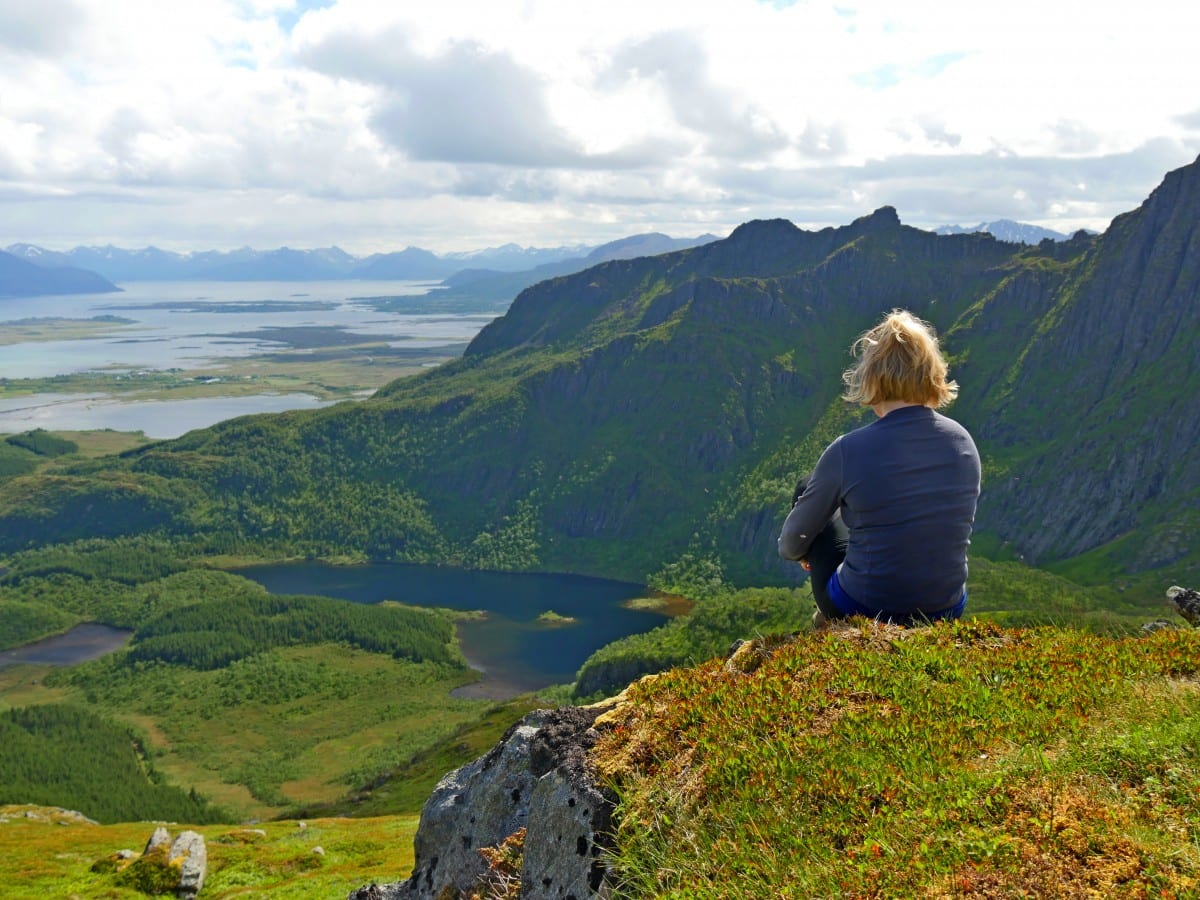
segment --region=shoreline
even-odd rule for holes
[[[461,699],[503,701],[543,689],[550,685],[544,684],[535,686],[523,685],[509,679],[497,678],[479,661],[471,658],[466,651],[461,631],[461,621],[456,621],[454,625],[455,643],[469,669],[480,676],[478,680],[452,689],[449,696]]]

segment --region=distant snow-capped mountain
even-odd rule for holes
[[[956,225],[943,225],[933,229],[934,233],[944,235],[965,234],[983,232],[990,233],[999,240],[1012,243],[1036,244],[1047,238],[1056,241],[1064,241],[1069,239],[1071,235],[1034,225],[1005,219],[989,222],[985,222],[973,227],[967,227]]]

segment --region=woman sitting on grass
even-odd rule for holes
[[[858,338],[852,349],[858,362],[842,376],[847,386],[845,399],[872,408],[878,420],[834,440],[822,454],[810,476],[801,480],[778,541],[779,553],[809,569],[816,608],[813,627],[855,615],[906,625],[962,615],[966,602],[967,550],[980,487],[980,461],[974,442],[962,425],[934,411],[949,404],[957,395],[957,383],[947,380],[947,368],[932,327],[906,311],[896,310]]]

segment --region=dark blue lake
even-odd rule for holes
[[[625,608],[625,602],[648,595],[644,585],[569,575],[483,572],[432,566],[392,565],[334,566],[314,562],[238,569],[237,574],[252,579],[277,594],[316,594],[365,603],[393,600],[413,605],[487,611],[487,618],[459,624],[460,642],[470,665],[485,672],[491,690],[479,693],[497,696],[573,681],[578,668],[594,650],[621,637],[651,629],[667,621],[662,613]],[[577,620],[570,624],[550,625],[538,621],[538,616],[549,611]]]

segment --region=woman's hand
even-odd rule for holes
[[[801,567],[806,571],[811,571],[811,565],[806,557],[799,560],[798,561]]]

